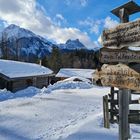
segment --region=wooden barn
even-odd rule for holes
[[[41,66],[37,64],[21,62],[8,60],[4,60],[0,59],[0,89],[2,89],[6,88],[6,89],[11,91],[14,92],[19,90],[24,89],[30,86],[34,86],[38,88],[41,88],[45,86],[49,86],[47,85],[50,84],[52,76],[53,78],[54,76],[53,71],[48,68]]]
[[[61,68],[57,74],[56,73],[56,78],[60,79],[58,80],[63,80],[67,78],[73,77],[73,76],[77,77],[81,77],[86,78],[92,81],[92,74],[93,74],[95,70],[91,69],[83,69],[69,68],[62,68],[62,70]]]

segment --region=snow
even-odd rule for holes
[[[40,91],[40,90],[35,87],[29,87],[25,89],[17,92],[15,93],[10,92],[12,91],[7,91],[7,89],[4,89],[0,90],[0,101],[5,101],[6,100],[18,98],[27,97],[31,97],[35,95],[36,95],[36,93]]]
[[[48,68],[41,66],[37,64],[29,63],[22,62],[9,60],[4,60],[0,59],[0,73],[1,73],[11,78],[22,77],[32,76],[39,75],[46,75],[46,74],[48,75],[53,73],[52,70],[51,70]]]
[[[1,34],[1,31],[0,34],[0,40],[2,40],[2,34],[3,34],[4,39],[8,39],[8,41],[12,42],[17,40],[18,38],[18,40],[22,38],[24,38],[29,39],[27,40],[31,42],[29,42],[27,47],[25,48],[31,48],[27,51],[29,52],[37,55],[36,51],[35,50],[41,51],[39,50],[42,49],[45,54],[46,50],[47,52],[51,53],[53,48],[53,46],[57,46],[58,48],[64,50],[62,49],[67,50],[76,50],[74,49],[78,50],[83,49],[87,50],[87,47],[84,46],[79,40],[80,39],[72,40],[67,40],[65,44],[57,44],[53,45],[53,43],[49,41],[45,38],[38,35],[37,35],[31,31],[27,29],[25,29],[19,26],[12,24],[10,25],[3,30]],[[37,49],[34,49],[35,46],[37,46]],[[34,38],[34,40],[33,40],[29,38]],[[26,43],[27,39],[25,42]],[[37,41],[40,40],[39,42]],[[32,42],[33,41],[35,42]]]
[[[130,105],[130,109],[133,110],[140,110],[140,104],[136,104],[134,105]]]
[[[4,34],[9,40],[9,38],[13,38],[14,36],[15,40],[17,38],[29,37],[36,36],[34,33],[23,28],[20,28],[19,26],[12,24],[11,25],[4,29]]]
[[[95,70],[91,69],[81,69],[67,68],[64,68],[60,69],[61,70],[57,73],[56,77],[68,77],[77,76],[87,78],[92,78],[92,74],[93,74]]]
[[[102,96],[109,93],[110,89],[106,88],[98,87],[91,85],[91,87],[79,88],[80,86],[74,89],[68,88],[73,85],[77,83],[71,79],[68,80],[66,80],[56,83],[60,86],[59,90],[57,89],[50,91],[50,94],[46,94],[46,88],[40,89],[42,90],[32,87],[30,87],[24,90],[17,92],[14,94],[6,90],[0,90],[0,100],[1,98],[0,107],[0,140],[103,140],[118,140],[118,124],[112,124],[110,129],[103,128],[102,100]],[[140,134],[139,127],[140,125],[134,125],[133,123],[131,130],[132,139],[140,139]],[[65,89],[61,88],[62,85],[67,85]],[[83,80],[82,82],[86,85],[88,82]],[[71,82],[68,87],[67,82]]]
[[[100,126],[102,126],[102,120],[101,115],[103,114],[98,114],[94,116],[96,117],[91,121],[90,121],[84,125],[82,126],[81,127],[76,133],[70,135],[66,138],[63,139],[68,140],[118,140],[118,134],[116,130],[117,126],[114,127],[116,128],[106,129]],[[93,124],[97,126],[95,127],[93,127]]]
[[[12,52],[14,52],[10,55],[14,55],[15,49],[14,50],[15,46],[12,44],[15,42],[20,41],[18,42],[20,46],[22,51],[20,51],[21,55],[23,52],[27,55],[26,56],[33,54],[37,56],[39,57],[37,58],[44,57],[45,54],[50,53],[51,53],[53,45],[51,42],[44,38],[38,35],[37,35],[31,31],[27,29],[25,29],[13,24],[12,24],[7,27],[1,32],[0,33],[0,40],[2,40],[2,36],[4,40],[8,40],[10,45],[9,47],[10,47]]]
[[[59,81],[53,85],[49,85],[46,89],[45,87],[41,90],[42,92],[40,93],[44,92],[42,93],[46,92],[44,93],[50,93],[54,90],[67,89],[89,89],[93,87],[93,86],[90,81],[90,80],[84,78],[78,77],[70,77],[72,78],[68,78],[62,81]],[[75,79],[77,80],[77,79],[81,81],[74,81]]]
[[[140,47],[139,46],[137,47],[128,47],[130,51],[131,50],[136,51],[140,51]]]
[[[37,37],[44,41],[45,43],[46,41],[46,39],[38,35],[37,35],[31,31],[27,29],[21,28],[21,27],[14,24],[9,25],[7,28],[6,27],[3,31],[3,33],[5,37],[9,39],[13,38],[18,39],[16,38],[20,38],[27,37],[25,38],[30,37]]]
[[[58,47],[61,49],[76,50],[75,49],[79,50],[82,49],[87,49],[79,40],[79,39],[74,40],[68,39],[70,40],[67,40],[65,44],[58,44]]]

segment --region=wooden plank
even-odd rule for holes
[[[119,63],[117,62],[125,63],[129,63],[133,62],[140,63],[140,51],[134,51],[127,49],[114,49],[106,48],[102,48],[100,51],[99,57],[99,61],[102,63]]]
[[[140,111],[137,113],[138,112],[134,113],[130,113],[128,117],[129,117],[129,123],[138,124],[140,124]]]
[[[129,114],[128,117],[129,123],[138,124],[140,124],[140,110],[129,110]],[[119,112],[117,111],[119,110],[112,110],[112,113],[116,116],[117,116]],[[111,111],[110,109],[109,112]],[[115,120],[114,119],[114,121],[115,121]],[[111,121],[111,123],[112,123],[112,122]]]
[[[101,70],[96,70],[94,74],[93,75],[93,80],[95,80],[97,84],[98,83],[104,86],[110,86],[114,87],[123,88],[139,91],[140,91],[140,74],[134,70],[123,64],[112,65],[104,64],[101,68]]]
[[[120,24],[115,28],[108,30],[104,30],[102,35],[103,45],[105,47],[116,47],[133,46],[139,46],[140,40],[140,20],[137,20],[137,21],[126,23],[122,23]]]
[[[118,105],[118,100],[114,100],[108,99],[108,102],[112,104],[113,105]],[[140,104],[139,99],[137,100],[130,100],[132,101],[128,104]],[[139,94],[140,94],[140,93],[139,92]],[[111,109],[110,108],[110,110],[111,110]]]

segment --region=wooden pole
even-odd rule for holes
[[[112,122],[113,124],[114,120],[114,116],[113,112],[114,106],[113,101],[114,103],[114,93],[115,95],[114,91],[114,87],[111,87],[111,91],[110,102],[110,122]]]
[[[124,8],[123,8],[119,10],[120,22],[123,23],[129,22],[129,18],[128,11]]]
[[[130,139],[130,128],[128,119],[129,111],[129,104],[130,90],[124,89],[120,89],[119,92],[119,140],[128,140],[129,137]],[[125,8],[121,8],[123,9],[120,9],[119,14],[120,18],[120,22],[123,23],[129,22],[129,16],[127,10]]]
[[[108,95],[104,95],[106,96],[103,96],[103,108],[104,122],[104,127],[106,128],[110,128],[109,121],[109,115],[108,102]]]
[[[121,89],[120,91],[119,89],[119,140],[128,140],[128,139],[130,136],[130,131],[128,119],[129,109],[129,96],[130,90],[125,89]]]

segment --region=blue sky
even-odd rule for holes
[[[68,39],[75,39],[77,38],[89,48],[96,47],[98,43],[99,38],[104,28],[108,28],[115,27],[120,20],[109,12],[114,8],[129,1],[127,0],[0,0],[0,30],[2,31],[4,27],[8,26],[10,24],[15,24],[22,27],[29,29],[34,32],[48,39],[57,43],[64,43]],[[132,16],[130,20],[133,20],[140,17],[140,13]],[[135,0],[136,4],[137,2],[140,6],[140,0]]]

